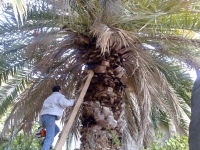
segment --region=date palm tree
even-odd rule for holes
[[[93,70],[95,74],[88,89],[82,105],[71,130],[72,134],[81,135],[81,150],[120,149],[129,149],[128,145],[134,141],[139,149],[150,146],[156,127],[161,123],[166,126],[173,125],[177,134],[187,134],[190,114],[190,94],[192,81],[184,71],[184,67],[195,68],[200,67],[199,58],[199,40],[197,36],[199,28],[199,2],[194,1],[170,0],[145,0],[141,1],[137,0],[92,0],[54,1],[53,0],[26,4],[21,3],[12,5],[6,4],[3,8],[5,20],[1,20],[1,60],[0,68],[1,94],[0,117],[9,110],[11,111],[4,125],[1,135],[3,137],[8,135],[10,128],[16,133],[23,129],[28,134],[31,130],[33,123],[38,117],[43,101],[51,93],[51,87],[58,84],[62,86],[65,95],[69,98],[75,97],[79,94],[88,70]],[[13,16],[12,8],[17,9],[21,18],[16,20]],[[68,120],[70,110],[66,110],[62,121]],[[17,11],[13,11],[17,17]]]

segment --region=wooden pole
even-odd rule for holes
[[[88,77],[79,96],[70,116],[68,121],[63,128],[61,135],[58,140],[55,147],[55,150],[61,150],[63,145],[64,145],[65,142],[71,127],[77,114],[80,107],[83,101],[83,99],[85,95],[90,84],[92,78],[94,74],[94,72],[90,70],[88,72]]]

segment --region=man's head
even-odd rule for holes
[[[55,86],[52,88],[52,92],[60,92],[61,89],[60,86]]]

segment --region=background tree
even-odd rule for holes
[[[133,139],[140,149],[143,146],[148,147],[151,142],[154,131],[160,122],[166,125],[170,122],[174,125],[178,134],[188,134],[190,96],[189,93],[193,82],[184,73],[182,68],[187,67],[199,68],[199,39],[195,38],[199,27],[199,2],[191,1],[154,0],[150,1],[124,1],[114,0],[92,1],[77,0],[72,1],[40,1],[27,5],[23,3],[3,6],[4,20],[1,20],[1,34],[2,40],[0,80],[8,83],[12,92],[8,93],[0,105],[1,117],[9,108],[11,111],[0,136],[6,136],[8,129],[14,129],[16,133],[22,129],[28,134],[32,126],[32,122],[37,119],[43,100],[50,94],[52,85],[58,84],[63,87],[64,94],[68,97],[73,97],[79,93],[88,69],[94,70],[95,74],[85,98],[82,107],[72,128],[72,133],[81,134],[81,149],[85,150],[92,149],[128,149],[124,143],[129,143]],[[21,21],[13,19],[12,8],[17,7]],[[62,118],[66,120],[68,113]],[[12,80],[8,75],[13,75]],[[26,7],[28,11],[24,14]],[[23,20],[23,16],[28,17]],[[16,11],[14,16],[18,15]]]

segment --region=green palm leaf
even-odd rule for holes
[[[199,39],[194,37],[198,31],[199,23],[199,2],[192,1],[152,0],[151,3],[146,0],[141,1],[137,0],[131,1],[87,1],[80,0],[76,1],[56,1],[43,2],[41,7],[37,6],[40,2],[33,5],[33,9],[29,11],[30,7],[27,12],[27,18],[23,25],[18,29],[16,25],[18,22],[12,23],[13,17],[9,18],[5,24],[2,20],[0,26],[0,35],[2,38],[1,43],[7,48],[2,48],[0,56],[0,82],[9,82],[9,73],[15,75],[19,71],[14,67],[21,62],[31,63],[34,67],[30,69],[31,73],[25,75],[29,75],[29,84],[14,100],[5,100],[5,104],[2,103],[2,107],[6,105],[2,112],[3,114],[10,104],[13,108],[5,124],[2,134],[3,135],[16,124],[19,130],[23,129],[28,132],[33,124],[29,123],[37,119],[43,101],[50,93],[50,87],[56,84],[61,84],[67,97],[74,97],[77,91],[81,90],[82,79],[85,77],[87,68],[94,69],[103,60],[108,58],[111,62],[111,57],[116,57],[113,53],[117,52],[116,60],[122,64],[125,73],[120,81],[123,90],[125,94],[122,93],[125,115],[127,126],[124,130],[124,135],[135,140],[139,146],[148,146],[151,142],[154,130],[160,122],[166,125],[172,122],[180,134],[187,134],[188,120],[190,113],[189,107],[191,86],[193,82],[183,70],[182,64],[187,67],[199,68],[200,64],[198,60],[199,52]],[[73,129],[78,128],[78,118],[74,124]],[[5,8],[5,12],[10,15],[12,14]],[[19,14],[22,18],[24,9]],[[87,109],[84,104],[82,110]],[[79,133],[76,129],[73,133]],[[95,79],[91,82],[96,83]],[[62,13],[62,19],[59,18]],[[82,113],[77,115],[81,117]]]

